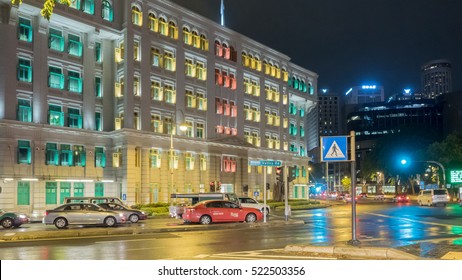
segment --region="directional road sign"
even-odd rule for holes
[[[321,144],[322,148],[321,153],[321,160],[327,162],[344,161],[348,161],[347,146],[347,136],[331,136],[329,137],[321,137]]]
[[[252,166],[281,166],[282,164],[282,162],[277,160],[278,161],[268,160],[250,160],[249,163]]]

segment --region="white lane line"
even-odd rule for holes
[[[444,227],[451,226],[462,227],[462,226],[459,225],[445,224],[440,223],[423,221],[417,220],[401,217],[389,216],[389,215],[374,213],[368,212],[364,212],[364,214],[368,214],[370,215],[382,217],[387,218],[392,218],[402,220],[404,221],[418,223],[431,225],[440,226],[446,226]]]

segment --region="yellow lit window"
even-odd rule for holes
[[[200,80],[205,81],[206,79],[206,69],[203,63],[199,62],[197,62],[196,65],[196,78]]]
[[[195,158],[193,153],[191,153],[187,152],[189,153],[185,153],[185,166],[186,170],[194,170],[194,168]]]
[[[207,109],[207,98],[205,98],[204,94],[200,93],[199,93],[197,95],[197,109],[199,110],[206,111]]]
[[[273,101],[277,103],[280,101],[280,94],[279,92],[275,90],[274,92],[274,96]]]
[[[138,41],[134,41],[133,49],[134,53],[134,60],[136,61],[140,61],[140,54],[139,43]]]
[[[186,106],[189,108],[196,108],[196,97],[193,93],[192,91],[188,90],[185,91],[186,102]]]
[[[183,30],[183,42],[187,45],[192,45],[192,35],[188,28],[184,27]]]
[[[174,104],[176,103],[176,90],[172,87],[174,86],[169,85],[165,85],[164,90],[165,100],[167,103]]]
[[[283,118],[283,128],[288,128],[288,124],[289,122],[288,118]]]
[[[160,168],[161,166],[161,155],[159,149],[150,149],[150,166],[154,168]]]
[[[274,126],[275,126],[279,127],[280,125],[280,116],[278,116],[274,114],[273,117],[274,115]]]
[[[244,89],[245,93],[250,94],[252,94],[252,85],[249,79],[248,78],[244,78]]]
[[[271,72],[271,67],[268,63],[264,62],[265,74],[269,75]]]
[[[150,13],[148,17],[148,21],[149,29],[154,32],[159,32],[159,24],[158,20],[154,14]]]
[[[173,39],[178,39],[178,27],[176,27],[174,23],[171,20],[168,25],[168,36]]]
[[[135,96],[139,96],[141,95],[141,91],[139,77],[135,76],[134,78],[133,85],[133,95]]]
[[[185,74],[190,77],[195,77],[196,73],[196,67],[191,59],[186,59],[185,62]]]
[[[139,9],[138,7],[134,6],[132,8],[132,22],[133,24],[138,26],[142,26],[142,13]]]
[[[196,31],[192,31],[192,42],[194,47],[199,48],[201,47],[200,37]]]
[[[160,82],[155,81],[151,81],[151,99],[157,101],[162,101],[163,99],[163,89],[161,86]]]
[[[261,113],[258,109],[254,108],[252,108],[253,118],[254,122],[260,122],[261,117]]]
[[[244,53],[242,53],[242,62],[244,66],[249,67],[250,64],[250,60],[249,56],[248,56]]]
[[[168,34],[168,25],[164,18],[160,18],[158,22],[159,22],[159,30],[160,34],[163,34],[161,35],[167,36]]]
[[[179,157],[176,151],[170,151],[172,150],[168,151],[169,167],[170,170],[177,169],[178,169],[178,163]]]
[[[161,67],[162,67],[162,58],[160,52],[160,50],[156,48],[151,48],[151,62],[152,66]]]
[[[279,151],[280,147],[280,140],[276,138],[273,138],[273,140],[275,144],[275,149],[278,149]]]
[[[164,68],[167,70],[172,71],[176,71],[176,59],[175,59],[173,54],[168,52],[167,51],[164,55]]]
[[[256,69],[257,71],[261,72],[262,70],[262,64],[261,60],[257,59],[256,64],[257,62]]]
[[[200,170],[202,171],[206,171],[207,169],[207,160],[206,155],[200,155]]]
[[[206,37],[204,36],[206,35],[201,34],[200,37],[200,48],[205,51],[208,51],[209,47],[209,43]]]
[[[152,115],[151,118],[151,130],[154,132],[159,133],[163,133],[163,127],[162,122],[160,116],[161,115]]]
[[[287,82],[289,78],[289,73],[287,71],[283,70],[282,72],[283,76],[282,74],[283,78],[283,81]]]
[[[288,95],[287,94],[283,94],[283,105],[287,105],[288,103]]]
[[[284,141],[283,144],[283,149],[284,151],[288,151],[289,145],[287,141]]]

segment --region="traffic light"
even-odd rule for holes
[[[277,178],[276,176],[277,181],[283,182],[284,180],[284,172],[283,167],[276,167],[276,174]]]
[[[270,184],[268,183],[266,183],[266,190],[269,190],[270,188]]]
[[[296,179],[297,175],[297,166],[289,166],[288,182],[291,182]]]

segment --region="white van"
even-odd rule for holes
[[[447,189],[430,189],[428,190],[421,190],[417,198],[417,201],[420,206],[424,205],[431,206],[439,204],[442,204],[444,207],[449,201],[449,195]]]

